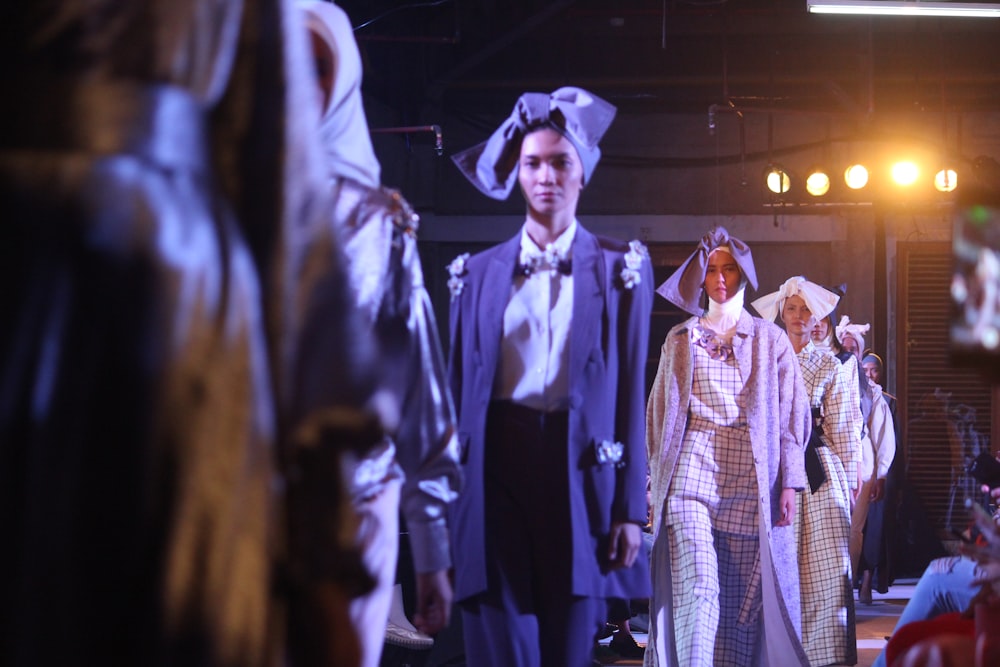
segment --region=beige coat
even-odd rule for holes
[[[785,333],[775,325],[742,312],[733,339],[733,348],[747,391],[747,416],[759,490],[762,546],[762,561],[765,627],[769,654],[783,649],[786,661],[795,654],[807,665],[800,643],[800,599],[797,555],[792,527],[774,527],[779,496],[783,488],[803,489],[807,487],[803,457],[811,426],[809,406],[794,351]],[[676,465],[686,425],[693,374],[690,329],[697,321],[693,318],[671,329],[662,345],[659,369],[647,404],[647,449],[650,468],[653,530],[655,541],[652,570],[655,609],[650,612],[660,620],[651,629],[650,642],[652,659],[660,665],[671,664],[673,637],[669,562],[656,562],[660,558],[668,559],[665,533],[660,537],[662,510]],[[786,632],[773,632],[780,627]]]

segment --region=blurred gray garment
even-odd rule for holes
[[[399,504],[407,525],[416,572],[430,572],[448,568],[451,564],[446,516],[448,504],[455,498],[461,484],[455,412],[445,376],[445,367],[433,311],[425,286],[416,241],[418,217],[399,192],[380,186],[380,167],[372,146],[361,94],[362,61],[347,13],[333,3],[303,0],[297,3],[305,18],[306,27],[334,53],[331,91],[319,115],[323,162],[333,204],[331,229],[341,237],[350,275],[351,292],[364,320],[361,330],[377,342],[380,353],[377,375],[382,396],[399,409],[398,425],[391,440],[354,461],[347,480],[355,504],[378,493],[381,485],[405,475]]]
[[[352,382],[350,369],[372,359],[350,336],[350,316],[338,243],[317,247],[311,237],[329,225],[321,214],[325,189],[312,135],[317,120],[303,111],[311,86],[303,34],[285,0],[41,1],[0,6],[0,56],[17,65],[0,73],[6,89],[0,131],[0,318],[0,529],[6,539],[0,557],[0,664],[23,666],[124,664],[251,667],[275,662],[274,572],[279,558],[304,562],[299,580],[325,576],[337,540],[339,497],[327,490],[297,530],[310,537],[288,547],[284,537],[284,490],[276,464],[298,460],[297,424],[327,405],[365,401],[368,389]],[[323,385],[310,378],[309,337],[323,328],[342,363],[338,383]],[[329,470],[297,466],[305,479]],[[320,253],[329,258],[320,271],[313,268]],[[336,443],[310,441],[313,452]],[[322,554],[322,558],[295,552],[303,547]]]
[[[445,378],[445,365],[431,303],[425,287],[416,238],[418,217],[399,192],[382,187],[373,189],[348,178],[336,178],[331,185],[334,203],[333,220],[342,230],[350,273],[350,281],[362,313],[367,316],[380,350],[380,387],[400,401],[399,425],[393,435],[398,463],[405,474],[400,506],[407,524],[416,572],[428,572],[450,568],[449,535],[446,521],[447,507],[462,486],[453,402]],[[400,473],[387,467],[383,479],[367,470],[365,475],[355,475],[352,492],[356,499],[376,494],[379,486]]]

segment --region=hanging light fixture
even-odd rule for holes
[[[806,191],[811,195],[815,197],[819,197],[827,194],[830,190],[831,182],[829,175],[823,170],[818,168],[813,168],[809,173],[806,179]]]
[[[890,172],[893,180],[896,184],[905,187],[911,186],[918,180],[920,171],[918,166],[914,161],[904,160],[893,163]]]
[[[765,185],[769,191],[775,194],[784,194],[790,191],[791,180],[789,175],[785,169],[779,165],[770,165],[765,170],[764,177]]]
[[[859,15],[913,16],[997,18],[1000,17],[1000,4],[971,2],[952,2],[868,0],[807,0],[807,10],[813,13]]]
[[[854,190],[862,189],[868,184],[869,178],[869,171],[863,164],[857,163],[849,166],[845,171],[844,177],[847,187]]]
[[[951,192],[955,190],[957,186],[957,173],[953,170],[949,168],[939,170],[934,178],[934,185],[936,190],[940,192]]]

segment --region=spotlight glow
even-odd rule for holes
[[[826,195],[830,188],[830,179],[828,175],[821,171],[814,171],[807,176],[806,185],[806,189],[809,194],[816,197]]]
[[[955,171],[951,169],[942,169],[935,175],[934,182],[935,188],[940,192],[953,192],[957,186],[957,175]]]
[[[919,169],[916,163],[909,161],[901,161],[892,165],[891,170],[891,175],[894,182],[901,186],[907,187],[913,185],[917,180],[919,176]]]
[[[776,194],[782,194],[787,193],[790,189],[790,177],[781,167],[771,167],[766,173],[766,185],[769,191]]]
[[[852,189],[860,189],[868,185],[869,175],[868,169],[863,164],[854,164],[845,169],[845,182],[848,187]]]

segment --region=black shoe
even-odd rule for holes
[[[608,646],[619,655],[624,658],[629,659],[643,659],[645,649],[637,644],[633,636],[624,634],[620,632],[615,634]]]
[[[599,632],[597,636],[597,641],[610,637],[618,630],[617,626],[609,623],[605,623],[603,627]]]

